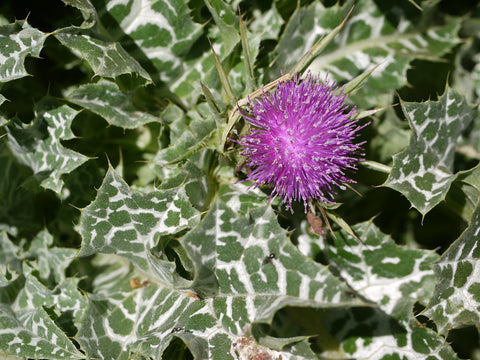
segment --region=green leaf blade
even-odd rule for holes
[[[64,147],[60,141],[75,138],[70,126],[78,112],[72,108],[48,97],[36,105],[36,117],[31,125],[25,125],[18,121],[7,127],[8,144],[17,159],[22,163],[32,169],[41,186],[54,191],[60,193],[63,187],[62,175],[69,173],[87,161],[86,156]]]
[[[421,19],[413,19],[400,7],[396,8],[397,12],[386,16],[383,10],[372,0],[356,1],[353,12],[343,29],[332,42],[312,63],[308,68],[313,72],[331,76],[339,82],[346,82],[377,66],[364,87],[353,96],[352,100],[363,107],[382,107],[391,104],[391,98],[383,95],[406,84],[406,75],[409,64],[415,58],[437,60],[461,41],[457,35],[460,25],[459,21],[453,21],[444,27],[431,27],[421,31],[418,26]],[[326,8],[320,3],[315,3],[307,7],[300,7],[292,16],[278,44],[276,51],[276,58],[271,78],[277,77],[281,71],[288,71],[302,56],[308,52],[319,38],[329,35],[337,25],[341,23],[351,6],[349,2],[343,7],[337,6]]]
[[[45,40],[48,35],[30,26],[27,21],[18,21],[12,24],[0,26],[0,83],[12,81],[29,75],[24,66],[24,61],[27,56],[39,57]]]
[[[6,353],[29,358],[39,357],[53,359],[81,359],[85,356],[77,350],[73,344],[59,328],[54,323],[42,307],[33,311],[22,311],[21,315],[17,316],[2,304],[0,304],[0,327],[9,331],[3,332],[0,336],[0,349]]]
[[[132,104],[133,98],[133,93],[122,92],[115,83],[109,81],[103,80],[93,84],[88,84],[77,87],[67,95],[67,100],[75,104],[83,107],[102,117],[110,124],[127,129],[133,129],[145,124],[153,122],[158,122],[158,118],[146,112],[140,111]]]
[[[441,334],[446,334],[448,330],[468,324],[473,324],[480,328],[480,318],[479,314],[480,304],[480,232],[480,208],[478,204],[472,216],[470,224],[465,231],[452,245],[433,266],[438,279],[438,284],[431,300],[424,313],[434,320]]]
[[[178,82],[187,84],[191,83],[191,78],[183,76],[192,68],[185,64],[186,56],[195,42],[202,34],[202,25],[195,23],[190,17],[190,11],[187,1],[181,0],[156,1],[144,4],[135,1],[125,4],[111,0],[104,2],[93,1],[100,13],[100,22],[111,39],[118,41],[127,52],[139,62],[142,67],[146,69],[156,82],[160,80],[168,84]]]
[[[0,334],[0,351],[7,353],[29,358],[38,357],[53,359],[81,359],[85,357],[75,346],[60,327],[54,320],[60,313],[71,312],[73,326],[78,325],[85,307],[85,299],[78,289],[78,279],[73,278],[59,284],[52,290],[43,285],[33,274],[34,269],[23,262],[23,279],[9,282],[8,287],[0,288]]]
[[[170,105],[162,114],[162,119],[168,119],[174,116],[176,117],[170,125],[170,142],[169,146],[159,151],[153,159],[153,163],[162,166],[171,163],[178,162],[187,158],[197,151],[206,147],[207,140],[212,137],[216,128],[216,124],[214,116],[206,111],[205,107],[200,107],[197,109],[192,110],[185,114],[181,109],[174,105]]]
[[[456,179],[453,170],[453,162],[455,150],[456,140],[472,120],[472,110],[463,97],[448,88],[444,95],[436,102],[414,103],[402,103],[402,107],[413,131],[408,148],[394,156],[392,171],[384,185],[392,188],[404,194],[414,207],[424,215],[439,203],[444,200],[452,182]]]
[[[89,35],[77,33],[77,30],[72,30],[68,29],[57,33],[54,35],[61,43],[81,58],[86,60],[93,70],[95,76],[115,78],[123,74],[130,74],[134,73],[140,76],[148,82],[153,82],[150,76],[133,57],[128,54],[118,42],[108,42],[97,39]]]
[[[352,299],[345,295],[347,288],[331,275],[327,269],[302,256],[288,240],[283,229],[279,227],[275,216],[269,208],[260,207],[250,211],[246,217],[233,211],[221,199],[217,201],[200,225],[186,235],[181,241],[189,252],[197,269],[193,287],[205,294],[217,294],[214,302],[215,312],[234,315],[222,315],[222,324],[230,332],[240,335],[245,327],[254,322],[270,322],[274,314],[279,308],[289,305],[323,307],[349,306],[358,303],[356,299]],[[221,193],[230,194],[233,189],[226,186]],[[230,196],[225,200],[232,201]]]
[[[186,195],[184,187],[162,191],[153,191],[145,194],[130,190],[127,184],[111,167],[106,175],[95,200],[88,206],[83,209],[78,229],[83,239],[79,256],[85,256],[97,253],[114,253],[125,257],[145,272],[152,273],[155,268],[148,262],[153,260],[148,252],[155,246],[156,235],[172,235],[195,224],[198,220],[198,211],[193,208]]]

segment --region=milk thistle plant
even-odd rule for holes
[[[354,107],[347,111],[343,94],[335,95],[338,90],[334,83],[321,83],[319,78],[308,73],[305,79],[295,76],[292,80],[280,82],[272,93],[263,93],[260,99],[250,101],[251,116],[245,116],[252,128],[249,134],[242,137],[239,144],[243,147],[242,155],[248,158],[247,164],[254,169],[247,176],[247,180],[253,180],[255,185],[270,184],[273,188],[272,195],[278,194],[291,210],[292,200],[302,200],[307,211],[307,202],[314,199],[328,203],[332,202],[334,187],[353,180],[346,177],[346,170],[356,170],[361,145],[353,142],[361,128],[351,117],[354,113]]]
[[[223,0],[68,0],[20,1],[0,1],[0,359],[210,360],[451,359],[479,359],[480,293],[480,120],[477,112],[480,93],[479,10],[475,2],[442,0],[255,1]]]

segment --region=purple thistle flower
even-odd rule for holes
[[[331,204],[336,187],[344,188],[342,184],[354,181],[346,177],[346,171],[357,169],[357,163],[363,154],[361,147],[363,143],[352,143],[362,126],[358,125],[356,120],[350,120],[356,109],[347,110],[344,94],[336,95],[337,88],[334,83],[321,83],[318,78],[308,73],[303,80],[298,76],[278,84],[275,90],[249,102],[251,116],[243,115],[252,127],[250,132],[239,140],[242,150],[241,154],[247,158],[247,164],[252,170],[248,175],[246,180],[254,180],[254,188],[267,183],[273,188],[271,196],[278,195],[287,205],[287,209],[291,210],[292,200],[303,201],[306,212],[308,200],[314,199]]]

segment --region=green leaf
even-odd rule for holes
[[[480,303],[480,207],[478,203],[468,227],[433,266],[438,279],[438,283],[432,298],[424,313],[434,321],[440,334],[446,334],[451,329],[473,323],[478,329],[480,325],[480,318],[479,313]]]
[[[96,0],[92,2],[96,7],[100,15],[100,23],[110,39],[118,42],[153,76],[155,81],[161,80],[169,84],[184,76],[190,68],[185,62],[185,57],[202,32],[202,26],[193,22],[190,18],[190,11],[187,1],[181,0],[153,1],[145,4],[134,1],[122,3],[113,0],[103,1]],[[182,78],[188,82],[190,79]]]
[[[456,212],[467,222],[469,222],[480,200],[480,164],[477,164],[474,168],[464,171],[458,173],[447,195],[446,201],[449,206]]]
[[[350,286],[349,295],[354,298],[359,297],[376,305],[370,308],[345,309],[335,312],[325,312],[321,321],[333,338],[319,339],[320,346],[327,348],[338,344],[342,358],[388,359],[392,356],[420,359],[456,359],[455,354],[443,339],[430,329],[421,327],[412,316],[415,302],[426,304],[434,292],[435,276],[430,264],[438,259],[438,255],[432,251],[406,248],[398,245],[388,236],[384,234],[371,222],[364,222],[351,227],[361,242],[342,230],[336,233],[336,239],[330,238],[328,243],[320,242],[332,270]],[[318,238],[310,234],[310,238]],[[305,238],[301,243],[305,245]]]
[[[268,40],[266,39],[275,40],[277,39],[284,24],[282,17],[275,6],[272,7],[263,12],[260,16],[255,16],[250,23],[249,26],[250,31],[257,36],[261,36],[261,39]]]
[[[68,6],[72,6],[80,10],[84,19],[84,21],[80,28],[91,28],[97,21],[97,14],[95,8],[89,0],[61,0]]]
[[[79,256],[85,256],[97,253],[111,253],[120,255],[128,259],[140,269],[145,272],[157,277],[157,280],[172,284],[181,280],[174,276],[172,265],[168,261],[160,259],[152,255],[151,251],[156,246],[157,236],[168,235],[173,235],[194,225],[199,219],[198,211],[193,208],[185,192],[185,188],[181,186],[177,188],[161,191],[152,191],[144,193],[137,191],[132,191],[127,184],[113,169],[109,168],[95,200],[82,211],[80,221],[77,228],[82,237],[82,245]]]
[[[472,120],[472,113],[471,109],[463,97],[457,93],[447,88],[445,92],[436,102],[428,101],[424,103],[402,103],[402,109],[409,122],[413,132],[411,136],[409,148],[394,156],[392,170],[384,185],[392,188],[402,193],[423,216],[444,199],[455,177],[453,173],[453,164],[455,152],[456,140]]]
[[[1,127],[8,123],[8,121],[4,116],[0,115],[0,127]],[[4,96],[0,94],[0,105],[4,103],[4,102],[8,100],[4,97]]]
[[[206,0],[205,3],[211,14],[219,30],[222,41],[220,43],[221,49],[219,52],[224,55],[230,53],[240,40],[238,25],[238,20],[236,15],[234,12],[226,2],[217,0]]]
[[[239,20],[240,34],[241,38],[242,50],[244,66],[244,71],[246,75],[246,81],[248,91],[253,91],[256,84],[254,78],[253,67],[254,59],[251,54],[249,42],[248,40],[246,27],[240,15]]]
[[[23,273],[26,279],[24,286],[19,292],[14,302],[11,307],[18,317],[22,316],[31,317],[39,316],[43,317],[42,312],[43,308],[52,310],[56,317],[67,312],[71,313],[73,324],[78,326],[86,305],[86,300],[78,288],[79,279],[71,277],[58,284],[51,290],[44,285],[32,274],[35,269],[29,267],[25,263],[23,266]]]
[[[65,271],[77,253],[77,249],[67,248],[62,248],[53,246],[53,237],[46,229],[36,235],[31,244],[28,252],[25,256],[35,258],[37,263],[33,266],[38,270],[40,279],[47,283],[51,276],[53,279],[54,283],[60,283],[66,281]]]
[[[231,86],[226,73],[212,45],[210,44],[213,57],[214,57],[215,66],[222,85],[222,87],[227,97],[227,100],[232,104],[236,102],[236,98],[232,91]]]
[[[133,101],[134,93],[130,92],[122,92],[115,83],[106,80],[102,80],[97,83],[83,85],[73,90],[66,96],[67,100],[75,104],[83,107],[104,118],[110,124],[127,129],[133,129],[150,122],[158,122],[158,118],[148,113],[139,110],[134,106]]]
[[[338,7],[326,8],[320,3],[314,3],[306,7],[298,7],[292,15],[289,20],[284,31],[279,39],[278,44],[275,50],[275,61],[271,77],[272,79],[278,77],[281,71],[286,72],[290,71],[299,60],[310,50],[320,37],[325,36],[338,25],[342,22],[346,14],[344,10]]]
[[[209,358],[208,353],[212,351],[212,345],[209,350],[208,338],[214,343],[218,337],[225,339],[226,335],[221,329],[216,327],[216,321],[209,313],[207,302],[197,300],[186,293],[163,286],[154,282],[133,290],[129,284],[131,279],[140,276],[132,272],[128,266],[117,258],[110,255],[101,257],[96,260],[96,265],[103,269],[96,278],[94,282],[94,293],[90,297],[78,336],[78,341],[90,357],[100,357],[108,359],[131,359],[131,354],[161,358],[162,353],[174,337],[180,337],[189,345],[193,354],[199,359]],[[99,317],[103,317],[106,321],[98,321]]]
[[[243,208],[238,201],[243,195],[248,198],[246,185],[242,186],[242,192],[233,197],[234,188],[222,184],[218,192],[220,197],[212,206],[200,225],[188,233],[182,240],[182,244],[186,247],[192,258],[196,268],[194,288],[204,294],[216,294],[214,305],[218,312],[223,314],[222,321],[223,326],[236,334],[241,334],[244,327],[254,321],[269,322],[276,310],[287,305],[330,307],[342,304],[347,305],[352,301],[341,292],[347,289],[323,267],[301,255],[288,239],[284,230],[278,225],[276,217],[270,207],[249,207],[245,216],[237,211]],[[233,204],[233,208],[226,204]]]
[[[194,289],[187,291],[176,290],[157,280],[137,289],[131,289],[128,284],[135,275],[128,270],[128,266],[119,262],[95,278],[94,293],[90,299],[78,339],[89,356],[117,359],[128,359],[133,353],[158,359],[175,336],[184,341],[196,359],[213,358],[232,359],[234,351],[248,351],[240,346],[248,341],[257,353],[265,353],[279,359],[279,355],[287,358],[301,351],[295,348],[285,351],[277,351],[255,344],[252,339],[248,340],[248,329],[254,322],[270,322],[276,311],[285,306],[291,305],[323,307],[327,308],[358,305],[363,303],[344,294],[347,288],[324,267],[302,256],[289,241],[284,230],[279,226],[272,209],[258,206],[264,203],[265,195],[261,201],[248,192],[245,185],[230,186],[222,184],[218,199],[202,221],[181,239],[181,244],[186,248],[194,263]],[[110,197],[119,197],[118,192],[110,192]],[[247,207],[241,204],[240,199],[247,200]],[[215,296],[198,299],[208,293]],[[104,194],[105,184],[98,193]],[[112,257],[104,261],[112,264]],[[112,242],[112,248],[120,245]],[[309,359],[300,355],[298,359]],[[99,316],[106,320],[98,321]]]
[[[83,297],[77,288],[77,280],[72,279],[68,282],[60,285],[52,291],[43,286],[31,273],[31,269],[25,264],[23,271],[25,278],[25,283],[12,303],[0,303],[0,326],[3,330],[0,335],[0,351],[28,358],[69,359],[80,359],[84,358],[67,336],[52,319],[49,308],[56,310],[60,313],[69,311],[73,313],[73,317],[78,320],[85,306]],[[0,288],[0,298],[6,299],[8,288]],[[18,282],[10,286],[11,290],[10,295],[14,292],[13,287],[18,286]]]
[[[121,292],[117,290],[110,292],[108,297],[91,297],[78,339],[89,356],[111,359],[130,359],[132,354],[161,358],[162,353],[174,337],[179,337],[192,347],[191,351],[195,354],[197,359],[208,358],[209,345],[202,337],[202,332],[207,331],[211,332],[210,338],[213,343],[222,333],[214,334],[214,328],[215,322],[214,318],[206,314],[207,310],[205,304],[181,293],[166,289],[159,288],[156,283],[137,290]],[[99,316],[106,321],[98,321]],[[176,333],[175,328],[181,329]]]
[[[130,74],[134,73],[140,76],[144,79],[150,82],[152,81],[151,77],[133,57],[127,53],[118,42],[109,42],[98,39],[91,35],[80,33],[79,30],[68,28],[55,33],[55,37],[81,59],[85,59],[92,68],[95,76],[115,78],[123,74]]]
[[[21,274],[22,270],[22,265],[20,257],[20,250],[10,239],[5,231],[1,231],[0,234],[0,288],[7,286],[13,281]]]
[[[22,358],[14,356],[15,355],[6,354],[0,351],[0,357],[1,355],[2,359],[7,360],[24,360],[23,356]]]
[[[23,312],[17,317],[5,304],[0,304],[0,327],[9,331],[3,331],[0,335],[0,349],[7,354],[15,354],[24,358],[28,358],[69,359],[80,359],[84,358],[83,354],[79,352],[67,337],[54,323],[50,318],[46,311],[41,307],[33,311]]]
[[[410,129],[405,127],[405,122],[400,121],[393,108],[389,108],[384,111],[379,121],[373,121],[370,126],[375,131],[375,135],[366,145],[376,153],[378,157],[378,161],[384,164],[391,164],[393,155],[397,154],[408,146],[411,133]]]
[[[323,36],[315,42],[293,67],[289,71],[290,74],[300,73],[304,71],[307,67],[333,40],[341,30],[344,26],[349,14],[347,14],[343,21],[325,36]],[[350,89],[345,92],[348,94]],[[347,84],[347,89],[349,86]]]
[[[198,161],[198,157],[202,157],[207,158],[209,154],[205,154],[207,151],[196,153],[197,156],[190,159],[185,165],[178,169],[176,175],[172,174],[161,183],[159,189],[167,190],[177,188],[180,186],[184,187],[187,195],[190,201],[195,208],[200,211],[204,211],[208,209],[210,198],[213,194],[214,188],[211,179],[210,180],[204,172],[208,171],[209,165],[204,166]],[[200,170],[199,165],[203,169],[207,168],[207,170]]]
[[[21,248],[14,245],[3,231],[0,235],[0,274],[4,276],[0,278],[0,326],[3,330],[0,335],[0,352],[6,353],[29,358],[67,359],[83,358],[83,354],[80,353],[52,318],[50,311],[54,312],[53,318],[66,313],[70,314],[73,327],[78,325],[85,306],[85,301],[78,289],[78,279],[72,278],[66,279],[64,272],[66,266],[73,258],[76,249],[58,249],[52,246],[49,253],[33,252],[23,254]],[[62,280],[53,290],[49,290],[32,275],[32,268],[25,263],[21,263],[22,258],[28,257],[33,266],[38,265],[38,273],[45,279],[44,271],[50,272],[49,264],[45,262],[50,261],[50,266],[60,265],[53,268],[56,279]],[[45,231],[41,231],[33,242],[31,248],[36,248],[39,243],[51,243],[51,235]],[[63,258],[63,264],[58,262],[59,258]],[[69,259],[64,258],[68,251]]]
[[[208,36],[212,41],[215,46],[215,50],[219,55],[228,76],[229,83],[233,91],[238,97],[245,97],[258,88],[262,85],[256,80],[253,67],[259,55],[262,41],[276,38],[283,24],[283,20],[274,7],[268,10],[262,17],[252,19],[251,23],[247,24],[242,21],[237,24],[236,16],[232,11],[217,1],[210,1],[214,8],[209,7],[215,20],[222,23],[218,28],[211,28]],[[216,85],[206,67],[202,64],[204,71],[202,77],[208,84],[212,88]],[[239,39],[241,40],[242,54],[240,59],[235,50]],[[223,31],[224,26],[230,30]],[[224,15],[218,18],[218,14]],[[224,37],[228,38],[225,43]],[[238,36],[240,32],[240,38]]]
[[[343,30],[334,38],[333,43],[308,67],[315,73],[329,74],[339,81],[348,81],[378,65],[364,87],[351,99],[363,107],[382,107],[390,104],[391,98],[388,93],[406,84],[406,74],[410,61],[417,58],[437,59],[459,42],[457,35],[460,23],[454,20],[443,27],[425,27],[425,21],[416,19],[413,14],[405,14],[401,6],[386,16],[373,0],[361,0],[355,2],[354,10]],[[351,6],[349,2],[343,7],[336,6],[328,8],[317,2],[309,6],[298,8],[290,19],[276,49],[277,56],[271,74],[272,79],[279,76],[281,70],[287,71],[306,53],[321,36],[327,36],[343,19]]]
[[[174,105],[169,105],[164,111],[161,116],[167,124],[172,119],[173,121],[170,125],[170,145],[166,148],[159,151],[153,160],[154,163],[161,166],[169,163],[173,163],[185,159],[190,156],[193,152],[197,151],[205,145],[205,142],[214,132],[216,125],[214,117],[206,106],[200,106],[196,109],[192,110],[185,114],[181,109]]]
[[[45,40],[48,35],[32,27],[25,21],[22,20],[8,25],[0,26],[0,83],[10,81],[21,78],[28,75],[24,65],[24,61],[26,56],[39,57],[41,51]]]
[[[32,193],[28,191],[22,186],[31,174],[29,170],[17,162],[5,144],[6,136],[0,139],[0,162],[3,166],[0,166],[0,178],[3,179],[0,183],[0,230],[4,230],[12,235],[17,235],[22,232],[35,233],[41,229],[44,225],[41,220],[44,218],[43,214],[39,214],[36,206],[38,199]]]
[[[426,303],[432,295],[435,282],[435,276],[429,265],[439,258],[433,251],[412,249],[397,245],[390,237],[384,234],[371,222],[364,222],[351,227],[361,242],[342,230],[336,233],[336,239],[331,239],[332,243],[324,247],[331,264],[339,274],[356,293],[378,305],[386,314],[394,315],[401,319],[409,318],[411,314],[408,304],[412,307],[415,302]],[[407,304],[406,314],[402,311]]]
[[[50,97],[46,97],[35,106],[35,118],[29,126],[17,121],[6,127],[8,136],[8,145],[18,161],[32,169],[35,176],[42,187],[60,193],[63,187],[62,175],[69,173],[86,161],[86,157],[62,146],[61,140],[69,140],[75,137],[70,128],[72,122],[78,112],[70,107]]]
[[[445,340],[433,331],[412,319],[407,322],[399,322],[388,316],[376,307],[364,307],[335,312],[324,312],[323,318],[319,320],[331,335],[318,340],[319,344],[326,349],[340,345],[335,358],[385,360],[397,359],[434,360],[458,360],[459,358]],[[330,357],[333,351],[325,351],[320,353],[321,357]],[[310,321],[317,320],[311,317]]]

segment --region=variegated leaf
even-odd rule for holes
[[[19,319],[25,324],[25,320],[32,321],[31,319],[39,316],[43,317],[43,307],[51,309],[58,317],[66,312],[71,313],[73,325],[79,326],[86,306],[86,300],[78,288],[79,279],[71,277],[55,286],[53,290],[48,288],[35,277],[32,272],[37,270],[24,264],[23,272],[26,278],[24,286],[19,292],[14,302],[12,303],[11,308]],[[54,333],[58,335],[61,341],[63,336],[59,334],[61,329],[55,330]],[[53,337],[52,345],[58,344]],[[40,335],[45,332],[39,331]],[[50,334],[54,337],[56,335]]]
[[[36,178],[42,187],[53,190],[58,193],[62,190],[63,184],[62,175],[69,173],[86,161],[86,157],[62,146],[61,140],[68,140],[75,137],[70,127],[73,120],[78,112],[72,108],[47,96],[35,106],[36,116],[31,125],[25,125],[19,121],[7,127],[8,145],[17,159],[22,163],[32,169]]]
[[[72,6],[76,8],[81,11],[84,21],[80,28],[91,28],[97,21],[97,14],[95,8],[89,0],[61,0],[68,6]]]
[[[324,267],[302,256],[289,241],[284,230],[279,226],[271,208],[258,205],[243,207],[239,201],[250,196],[252,204],[256,199],[246,191],[244,184],[233,187],[222,185],[219,198],[202,221],[181,239],[194,263],[194,280],[192,290],[177,290],[160,283],[153,277],[149,282],[133,290],[129,284],[134,275],[120,263],[96,279],[96,295],[91,297],[79,340],[89,355],[111,359],[127,359],[133,354],[158,358],[175,336],[183,340],[197,359],[210,358],[243,359],[242,354],[268,354],[285,359],[308,359],[306,350],[293,347],[287,351],[273,350],[256,344],[249,337],[249,328],[256,322],[270,322],[276,311],[285,306],[291,305],[333,308],[364,304],[357,299],[353,299],[346,294],[347,288]],[[96,320],[101,313],[107,319],[101,323]],[[244,347],[251,342],[250,348]]]
[[[8,123],[8,121],[5,117],[0,114],[0,127],[1,127],[6,124]],[[0,94],[0,105],[4,103],[4,102],[8,100],[4,97],[4,96]]]
[[[445,340],[432,330],[417,322],[413,318],[408,321],[400,322],[387,315],[375,306],[371,308],[355,308],[337,312],[329,312],[324,314],[324,318],[320,320],[331,334],[329,338],[319,339],[320,346],[324,344],[328,350],[328,345],[335,344],[340,344],[340,348],[337,352],[327,350],[320,355],[328,359],[333,352],[338,358],[349,359],[388,360],[393,359],[418,360],[458,360],[459,358]]]
[[[83,355],[54,321],[47,310],[52,308],[60,314],[66,312],[71,312],[78,323],[85,306],[83,297],[77,288],[79,280],[71,279],[52,290],[48,289],[33,276],[29,267],[24,263],[23,272],[25,279],[23,287],[18,290],[20,283],[13,283],[7,288],[0,288],[0,297],[3,301],[0,305],[0,351],[5,353],[28,358],[69,359],[83,359]],[[11,299],[11,294],[17,293],[16,298]],[[13,300],[9,305],[4,299],[9,299]],[[6,293],[11,290],[9,295]]]
[[[94,283],[95,293],[91,296],[78,338],[82,346],[90,357],[100,357],[106,359],[130,359],[132,355],[160,358],[163,352],[174,337],[179,337],[189,345],[193,354],[199,359],[209,358],[208,354],[216,352],[215,346],[221,346],[220,352],[227,356],[228,348],[228,337],[221,327],[216,327],[216,321],[211,315],[205,301],[197,300],[186,293],[166,287],[154,282],[134,289],[130,285],[131,279],[138,275],[131,272],[128,266],[111,256],[101,258],[97,265],[102,265],[105,271],[96,278]],[[97,321],[100,314],[105,321]]]
[[[480,200],[480,164],[478,164],[473,168],[457,173],[454,181],[447,195],[446,201],[447,205],[459,214],[466,222],[470,222],[473,214]]]
[[[240,40],[238,29],[238,20],[236,14],[226,2],[218,0],[206,0],[205,3],[211,14],[218,28],[222,41],[220,41],[221,47],[218,52],[224,54],[229,54]]]
[[[44,230],[37,234],[31,243],[29,250],[25,255],[26,257],[36,259],[35,266],[39,273],[39,277],[44,283],[48,284],[50,279],[55,284],[61,283],[66,281],[65,270],[77,254],[77,250],[70,248],[64,248],[53,246],[53,236],[48,231]]]
[[[65,46],[80,58],[85,59],[92,68],[95,76],[115,78],[123,74],[135,74],[150,82],[152,81],[149,75],[133,57],[126,52],[118,42],[109,42],[93,37],[92,35],[81,33],[76,29],[70,29],[66,29],[55,33],[55,37]]]
[[[280,32],[284,22],[276,7],[275,6],[263,12],[261,17],[254,17],[249,27],[251,32],[254,34],[261,34],[261,39],[267,39],[276,40]],[[255,9],[254,12],[258,10]]]
[[[217,294],[213,302],[214,309],[224,327],[234,334],[242,334],[244,327],[253,322],[269,322],[276,310],[287,305],[327,307],[348,304],[352,301],[344,293],[345,287],[329,273],[327,269],[302,256],[288,240],[285,232],[279,225],[270,207],[256,207],[243,213],[232,210],[227,204],[239,204],[239,198],[246,193],[246,186],[232,198],[232,188],[222,184],[219,194],[225,194],[225,198],[221,195],[199,226],[191,231],[181,240],[193,259],[196,269],[196,274],[193,287],[204,294]]]
[[[30,56],[39,57],[45,40],[48,35],[30,26],[27,21],[22,20],[8,25],[0,26],[0,83],[10,81],[21,78],[28,75],[24,65],[25,57]]]
[[[0,325],[2,329],[9,329],[0,333],[0,349],[7,354],[14,354],[23,358],[33,358],[37,357],[52,359],[80,359],[84,358],[83,354],[78,351],[73,344],[59,328],[53,322],[45,310],[41,306],[32,312],[26,312],[22,311],[18,316],[4,304],[0,304]]]
[[[160,80],[170,84],[187,72],[188,68],[184,61],[185,56],[202,33],[202,25],[193,22],[190,18],[187,1],[179,0],[158,1],[153,0],[143,3],[135,1],[129,1],[122,3],[113,0],[105,1],[91,1],[96,6],[103,28],[109,33],[110,37],[118,42],[150,72],[156,81]]]
[[[477,206],[472,216],[469,226],[464,232],[433,266],[438,279],[438,283],[432,298],[424,313],[432,318],[441,334],[445,334],[451,329],[468,324],[474,324],[478,329],[480,325],[480,242],[480,207],[477,202]]]
[[[101,116],[110,124],[127,129],[132,129],[144,124],[152,122],[158,122],[158,118],[146,112],[138,110],[132,103],[134,94],[130,92],[124,92],[119,89],[118,85],[113,82],[103,80],[96,83],[83,85],[78,87],[72,91],[66,96],[68,101],[85,108]]]
[[[78,231],[82,237],[82,247],[78,256],[85,256],[97,253],[113,253],[123,256],[128,259],[140,269],[157,277],[159,281],[171,284],[175,283],[174,264],[166,259],[160,259],[151,253],[159,236],[175,234],[194,225],[199,219],[198,211],[194,209],[188,199],[183,186],[162,191],[156,190],[145,193],[131,190],[126,183],[111,167],[107,173],[95,199],[92,203],[82,210]]]
[[[406,73],[410,62],[415,58],[437,59],[459,42],[457,35],[460,23],[451,21],[445,27],[431,27],[422,32],[418,19],[412,21],[414,14],[405,14],[405,8],[412,7],[406,2],[397,6],[387,17],[383,10],[372,0],[355,1],[355,7],[346,24],[327,49],[315,59],[310,68],[313,72],[328,73],[339,81],[348,81],[360,74],[377,66],[362,89],[352,96],[352,100],[358,105],[365,107],[389,105],[392,97],[386,94],[406,84]],[[298,8],[290,20],[280,40],[276,50],[277,56],[271,74],[271,78],[278,77],[281,70],[289,71],[320,37],[326,35],[344,19],[351,7],[350,2],[345,5],[326,8],[318,1],[309,6]]]
[[[426,303],[432,295],[435,282],[435,275],[429,265],[438,259],[438,255],[431,251],[411,249],[397,245],[390,237],[384,234],[371,222],[364,222],[351,227],[360,240],[360,241],[343,232],[337,233],[336,238],[332,244],[325,245],[325,250],[332,264],[348,285],[364,298],[376,303],[387,314],[396,316],[401,319],[410,318],[411,312],[407,306],[412,306],[414,302]]]
[[[463,97],[457,93],[447,88],[445,92],[436,102],[430,101],[423,103],[401,103],[404,113],[408,120],[413,132],[411,136],[409,148],[394,156],[392,170],[384,185],[392,188],[400,192],[410,201],[412,205],[424,215],[439,203],[444,200],[452,182],[455,178],[453,171],[453,165],[456,142],[462,132],[472,120],[472,110]]]
[[[413,305],[417,302],[426,304],[432,296],[436,279],[430,264],[438,259],[438,255],[431,251],[412,249],[396,245],[390,237],[384,234],[371,222],[365,222],[352,226],[353,230],[360,240],[356,239],[342,231],[336,233],[336,238],[329,243],[320,243],[333,269],[351,288],[349,295],[353,297],[360,297],[375,304],[375,308],[347,309],[343,311],[327,313],[322,320],[333,338],[319,339],[319,345],[328,348],[332,346],[332,342],[341,344],[338,350],[344,358],[367,359],[389,359],[393,356],[409,359],[457,359],[454,352],[443,339],[430,329],[424,327],[413,318]],[[316,235],[309,236],[318,239]],[[328,357],[327,351],[323,354]]]
[[[5,231],[1,231],[0,234],[0,288],[8,286],[10,282],[15,280],[22,272],[21,251],[10,239]]]
[[[155,164],[160,165],[177,162],[191,156],[192,153],[201,149],[204,142],[214,131],[216,127],[215,120],[207,108],[206,104],[201,105],[196,110],[192,110],[185,114],[181,109],[174,105],[169,105],[164,111],[161,117],[168,122],[174,120],[169,124],[170,132],[170,145],[157,153],[153,161]]]
[[[195,208],[200,211],[204,211],[208,208],[210,199],[209,197],[212,196],[213,190],[211,187],[211,181],[202,169],[207,168],[209,165],[202,166],[202,162],[210,163],[210,161],[215,161],[214,155],[206,149],[205,151],[196,153],[183,167],[177,167],[177,171],[174,176],[173,173],[160,184],[159,189],[165,190],[178,188],[179,186],[183,186],[190,201]]]

